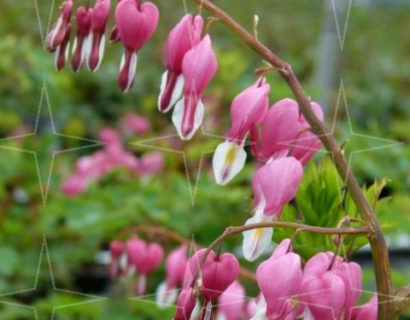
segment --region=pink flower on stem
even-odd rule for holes
[[[203,26],[203,21],[202,17],[198,15],[194,16],[187,14],[181,20],[171,31],[168,37],[166,45],[166,51],[167,69],[162,76],[161,80],[160,93],[158,99],[158,107],[161,112],[168,112],[181,96],[183,91],[184,83],[184,79],[182,73],[182,62],[185,55],[189,50],[199,42]]]
[[[300,114],[299,123],[301,128],[295,140],[297,140],[290,146],[290,154],[299,160],[304,165],[310,160],[317,151],[321,148],[322,144],[319,138],[315,134],[310,131],[310,126],[302,114]],[[323,112],[319,104],[312,102],[311,105],[314,112],[318,118],[322,121],[324,117]]]
[[[249,87],[236,96],[232,103],[230,112],[232,125],[227,135],[227,140],[219,145],[216,149],[213,158],[213,170],[215,179],[218,184],[225,185],[237,175],[244,166],[246,159],[246,153],[244,149],[244,144],[247,136],[253,127],[256,127],[264,118],[268,110],[268,96],[270,91],[270,87],[265,78],[259,78],[254,85]]]
[[[71,63],[74,71],[77,72],[80,70],[85,60],[87,60],[90,53],[90,42],[91,20],[91,8],[81,7],[77,8],[76,14],[77,30],[76,35],[73,46]]]
[[[245,308],[245,291],[242,285],[238,281],[234,281],[222,294],[218,299],[218,303],[217,320],[239,320],[243,319]]]
[[[252,144],[251,151],[260,161],[266,161],[272,158],[276,158],[292,156],[299,160],[304,165],[317,151],[321,146],[320,140],[310,131],[310,127],[306,120],[300,112],[297,102],[291,99],[283,99],[272,105],[262,123],[262,130],[259,136],[259,130],[255,127],[252,128],[251,135]],[[313,110],[320,120],[323,120],[323,113],[320,106],[317,103],[311,102]]]
[[[164,167],[164,157],[162,153],[160,152],[151,152],[144,154],[140,159],[140,165],[137,172],[143,176],[147,176],[152,175],[156,173],[162,172]]]
[[[136,295],[143,295],[146,289],[146,285],[147,275],[156,269],[159,265],[163,257],[163,250],[161,246],[156,243],[152,243],[148,244],[145,242],[134,237],[127,242],[126,246],[128,258],[129,263],[132,265],[139,274],[138,280],[136,288]]]
[[[72,176],[63,181],[62,186],[62,191],[65,195],[70,196],[76,196],[84,193],[87,186],[87,179],[83,176],[79,174],[76,174]]]
[[[92,71],[96,71],[100,65],[103,58],[105,47],[105,31],[110,12],[111,6],[110,0],[97,0],[91,12],[91,24],[90,47],[90,52],[88,58],[88,68]]]
[[[217,61],[211,46],[211,37],[207,34],[203,39],[185,54],[182,63],[182,74],[185,82],[184,89],[184,97],[176,103],[172,116],[172,120],[177,130],[178,134],[182,140],[190,140],[200,126],[202,122],[204,114],[204,106],[201,100],[201,96],[203,91],[217,71]]]
[[[339,319],[342,314],[343,314],[346,301],[346,287],[344,279],[331,266],[333,260],[333,266],[344,261],[341,257],[336,257],[330,252],[325,253],[320,253],[309,259],[305,266],[302,283],[302,289],[303,295],[300,296],[300,300],[306,305],[311,315],[316,319],[330,320]]]
[[[284,156],[288,153],[289,145],[296,136],[300,128],[298,121],[299,119],[299,109],[296,101],[289,99],[284,99],[275,103],[269,110],[262,123],[262,128],[260,145],[259,149],[259,134],[256,127],[251,133],[252,146],[251,151],[259,160],[266,161],[271,158],[276,158]]]
[[[110,243],[110,248],[111,260],[109,266],[109,276],[114,279],[118,277],[122,272],[121,267],[121,258],[124,252],[125,246],[122,242],[115,240]]]
[[[58,46],[57,47],[55,53],[55,66],[58,71],[59,71],[64,68],[65,65],[68,59],[69,50],[69,46],[71,30],[71,26],[69,23],[66,28],[65,36],[64,37],[62,43]]]
[[[284,206],[295,197],[298,187],[303,175],[303,168],[300,162],[291,156],[274,160],[268,163],[259,169],[254,176],[252,183],[254,198],[254,216],[246,221],[245,225],[263,222],[270,222],[273,218],[279,219]],[[273,228],[261,228],[257,229],[244,231],[243,252],[245,258],[251,261],[255,260],[263,251],[270,242],[273,234]]]
[[[124,116],[121,121],[121,128],[123,132],[126,136],[129,136],[134,134],[139,135],[146,133],[150,128],[150,124],[149,119],[131,112],[127,112]]]
[[[205,299],[205,303],[202,309],[200,319],[208,319],[209,314],[212,318],[213,310],[212,304],[236,279],[239,273],[239,263],[235,256],[229,253],[225,253],[221,255],[215,253],[211,251],[202,266],[201,273],[202,286],[201,287],[201,293]]]
[[[164,307],[173,303],[174,303],[177,297],[177,292],[176,288],[181,285],[184,279],[185,271],[187,263],[187,255],[186,257],[187,246],[183,245],[170,253],[166,261],[166,281],[159,286],[157,290],[157,305],[160,307]]]
[[[303,308],[300,308],[296,296],[300,294],[300,287],[302,279],[302,273],[301,260],[300,256],[292,252],[286,252],[290,247],[290,240],[285,238],[276,249],[271,257],[267,260],[260,264],[256,272],[257,283],[266,302],[266,316],[270,319],[294,319],[303,313]]]
[[[378,307],[378,299],[377,294],[374,294],[370,300],[370,301],[365,304],[364,305],[355,307],[351,309],[351,320],[375,320],[377,319]]]
[[[147,42],[154,32],[157,26],[159,18],[159,13],[157,8],[152,2],[146,2],[141,5],[134,0],[123,0],[117,4],[115,12],[115,20],[118,30],[119,36],[125,48],[124,54],[122,58],[118,80],[119,85],[122,91],[126,92],[130,90],[134,82],[137,63],[137,51]]]
[[[69,27],[74,5],[74,0],[67,0],[63,2],[61,7],[60,14],[56,22],[47,36],[46,41],[47,51],[51,52],[55,51],[63,42],[67,35],[67,30]]]
[[[177,300],[177,309],[173,318],[173,320],[189,320],[191,317],[195,308],[195,306],[197,302],[197,300],[194,295],[194,289],[191,287],[187,287],[189,288],[184,288],[180,293]]]

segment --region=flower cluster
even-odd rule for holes
[[[156,295],[157,305],[162,308],[175,304],[178,304],[173,320],[200,319],[209,319],[230,320],[240,320],[245,318],[253,320],[290,320],[295,319],[316,320],[375,320],[377,316],[377,298],[376,294],[366,305],[357,306],[357,303],[362,291],[362,272],[360,266],[354,262],[348,262],[331,252],[321,252],[312,257],[302,266],[301,256],[292,251],[291,239],[284,239],[275,249],[270,257],[259,265],[256,271],[256,279],[260,292],[257,297],[246,302],[245,288],[237,280],[240,268],[237,258],[229,253],[220,254],[212,251],[205,257],[206,249],[201,249],[188,258],[186,245],[182,245],[169,253],[165,261],[166,280],[158,286]],[[111,260],[109,267],[109,273],[112,278],[123,277],[130,278],[137,272],[138,278],[135,292],[138,296],[146,293],[147,275],[158,267],[163,257],[163,249],[158,243],[149,244],[133,235],[127,242],[115,240],[110,244]]]
[[[117,240],[110,243],[111,262],[109,266],[109,274],[111,278],[116,278],[122,276],[129,279],[135,275],[137,276],[135,291],[135,295],[142,295],[145,293],[147,286],[147,276],[155,270],[160,264],[163,258],[164,253],[161,245],[157,243],[148,243],[134,236],[127,241],[125,243]]]
[[[91,155],[81,157],[77,159],[75,172],[63,181],[62,188],[63,193],[67,195],[74,196],[84,193],[91,182],[96,181],[118,168],[125,168],[131,173],[141,177],[145,177],[162,171],[164,164],[164,159],[162,153],[158,152],[151,152],[138,157],[129,151],[125,149],[121,137],[121,132],[125,137],[136,134],[142,134],[149,129],[149,122],[144,118],[132,113],[127,113],[122,119],[119,132],[110,128],[102,128],[99,133],[99,138],[104,144],[104,148],[95,152]]]
[[[115,12],[115,25],[112,29],[110,39],[114,42],[121,41],[125,50],[122,58],[118,80],[119,86],[123,92],[129,91],[134,82],[137,63],[137,53],[150,38],[156,29],[159,18],[158,8],[151,2],[142,3],[138,0],[118,0]],[[96,0],[93,8],[81,6],[76,9],[75,19],[77,27],[72,48],[71,64],[74,71],[78,72],[85,63],[90,71],[97,71],[102,61],[105,49],[105,33],[111,9],[111,0]],[[46,38],[46,47],[49,52],[55,52],[55,65],[57,70],[61,70],[67,62],[70,50],[71,26],[71,19],[74,8],[74,0],[65,0],[61,7],[59,17]]]
[[[306,120],[300,112],[297,102],[290,99],[282,99],[269,108],[268,96],[270,91],[270,87],[265,78],[261,77],[251,86],[247,88],[234,98],[230,112],[232,125],[227,134],[227,139],[216,148],[213,158],[213,170],[215,179],[218,184],[225,185],[230,181],[240,172],[244,165],[247,157],[244,147],[248,134],[251,141],[251,151],[257,160],[264,163],[257,171],[252,182],[255,201],[254,208],[255,215],[247,220],[246,224],[272,221],[272,219],[279,219],[284,205],[290,201],[295,195],[303,174],[303,167],[321,146],[320,140],[310,131],[310,127]],[[256,259],[263,251],[272,239],[273,228],[266,228],[244,232],[243,250],[245,258],[252,261]],[[319,118],[323,120],[323,114],[319,104],[312,102],[312,109]]]

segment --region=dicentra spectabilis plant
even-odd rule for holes
[[[231,126],[226,135],[226,140],[216,148],[212,163],[216,184],[224,185],[233,180],[245,165],[247,155],[244,147],[249,136],[250,150],[259,166],[251,180],[254,198],[253,215],[243,226],[230,227],[206,249],[201,249],[188,259],[185,245],[190,241],[182,240],[182,246],[171,253],[166,261],[166,279],[158,288],[158,303],[162,306],[174,302],[177,296],[169,293],[180,287],[174,319],[241,319],[245,313],[244,304],[230,297],[236,295],[242,297],[246,294],[237,281],[239,274],[257,282],[260,292],[254,303],[249,304],[248,319],[287,320],[296,319],[337,320],[392,319],[398,308],[394,303],[387,247],[374,211],[360,187],[343,155],[343,151],[323,122],[324,117],[321,107],[306,95],[291,67],[258,40],[256,26],[253,36],[216,5],[207,0],[194,0],[212,13],[215,18],[229,27],[267,63],[268,67],[255,73],[260,76],[255,83],[237,95],[231,104]],[[166,70],[161,79],[158,108],[163,113],[173,108],[172,121],[181,140],[190,140],[202,124],[205,111],[201,96],[216,73],[218,64],[212,45],[208,24],[203,32],[203,16],[187,13],[170,32],[166,44]],[[280,220],[283,210],[296,196],[307,163],[323,144],[329,152],[351,198],[363,220],[349,218],[333,228]],[[155,3],[134,0],[119,0],[115,12],[115,25],[111,30],[110,39],[114,42],[121,41],[125,48],[118,78],[120,89],[127,93],[134,84],[138,52],[154,33],[160,17]],[[141,175],[148,171],[158,171],[163,165],[162,158],[155,154],[138,158],[124,148],[117,130],[105,129],[100,132],[105,149],[78,160],[76,172],[63,183],[63,191],[70,196],[84,192],[90,182],[119,166]],[[74,71],[78,71],[85,61],[91,71],[95,71],[101,63],[105,46],[105,33],[112,3],[108,0],[97,0],[93,8],[81,7],[76,10],[76,32],[71,61]],[[130,278],[134,272],[138,275],[136,294],[146,293],[146,276],[159,266],[163,257],[163,249],[159,243],[148,243],[140,238],[132,237],[125,242],[112,241],[109,273],[112,278]],[[362,272],[360,266],[337,255],[346,237],[367,236],[373,253],[378,294],[363,306],[356,305],[362,290]],[[221,254],[223,239],[235,234],[243,233],[242,251],[245,259],[255,261],[270,246],[274,228],[297,229],[292,238],[283,240],[268,259],[258,265],[255,275],[240,269],[238,259],[231,253]],[[62,70],[68,59],[74,1],[66,0],[62,5],[58,19],[46,39],[47,50],[56,52],[56,69]],[[308,232],[338,236],[335,252],[318,252],[303,265],[297,248],[292,249],[292,242],[299,232]],[[295,100],[288,98],[276,102],[269,108],[270,86],[263,74],[275,70],[284,78],[294,95]],[[120,130],[127,136],[148,130],[133,116],[122,123],[133,128]],[[343,226],[346,221],[360,222],[363,226]],[[167,237],[167,231],[155,229],[149,230]],[[197,313],[194,306],[200,306]]]

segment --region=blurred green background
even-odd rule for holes
[[[124,228],[135,225],[153,225],[166,227],[206,246],[229,225],[240,225],[250,216],[252,203],[250,181],[256,166],[251,161],[236,179],[226,187],[216,186],[210,171],[211,152],[222,139],[198,133],[192,141],[183,143],[165,138],[150,142],[152,148],[128,143],[175,134],[169,115],[157,113],[156,101],[163,67],[163,45],[170,29],[184,13],[184,3],[180,1],[156,1],[162,16],[156,33],[139,54],[136,83],[130,94],[121,94],[116,82],[122,48],[120,44],[107,44],[104,60],[99,70],[94,74],[84,70],[76,75],[68,66],[61,72],[54,71],[53,57],[43,50],[42,36],[56,17],[59,4],[43,0],[22,1],[2,0],[0,26],[0,214],[0,319],[6,319],[47,319],[55,312],[55,319],[170,319],[174,310],[159,310],[149,302],[129,300],[126,294],[116,294],[115,286],[107,280],[106,267],[94,259]],[[377,211],[391,247],[395,288],[408,285],[410,277],[410,173],[408,144],[410,137],[410,7],[406,1],[353,1],[343,51],[339,47],[337,32],[330,1],[290,0],[227,1],[217,2],[248,29],[252,30],[253,14],[259,14],[258,38],[292,65],[309,95],[323,104],[328,124],[341,144],[346,141],[345,151],[358,178]],[[87,147],[88,142],[53,134],[48,111],[48,97],[57,134],[98,140],[98,131],[105,126],[117,128],[119,120],[128,110],[146,117],[151,121],[151,131],[123,142],[137,156],[157,148],[169,148],[185,152],[188,165],[188,185],[184,160],[180,153],[164,152],[165,168],[163,173],[143,178],[118,170],[91,185],[83,195],[72,199],[61,193],[61,182],[73,172],[77,157],[95,152],[99,147]],[[223,135],[229,126],[229,107],[233,97],[255,80],[254,69],[265,65],[258,57],[220,23],[214,22],[210,29],[219,64],[218,73],[205,92],[206,108],[204,131],[212,135]],[[308,167],[296,200],[300,209],[305,213],[305,223],[334,227],[343,215],[357,216],[357,212],[348,196],[340,206],[343,185],[324,152],[320,152]],[[305,259],[320,250],[335,249],[330,237],[301,234],[297,239],[295,248]],[[364,287],[370,291],[375,289],[370,257],[365,247],[355,256],[364,266]],[[271,86],[271,102],[292,94],[276,73],[267,75]],[[41,100],[38,134],[22,139],[4,140],[25,128],[29,132],[33,131]],[[153,293],[165,274],[162,266],[149,280],[149,292]],[[225,242],[226,249],[240,254],[241,237],[237,236]],[[342,6],[337,15],[341,34],[344,30],[347,7]],[[47,197],[44,205],[33,152],[18,152],[17,148],[36,152],[43,192]],[[282,219],[296,219],[295,206],[288,205]],[[106,297],[105,301],[92,302],[93,297],[70,295],[70,291]],[[258,293],[255,284],[244,282],[249,297]],[[158,237],[167,251],[178,245]],[[277,241],[290,234],[278,229],[273,238]],[[357,249],[366,243],[359,237],[352,246]],[[58,155],[52,161],[53,151],[75,149]],[[48,251],[42,251],[43,239],[47,239]],[[255,271],[257,263],[242,264]],[[50,279],[48,253],[54,281]],[[187,2],[189,11],[195,10],[195,5]],[[361,301],[368,301],[370,294],[364,294]]]

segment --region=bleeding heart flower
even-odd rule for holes
[[[375,320],[377,319],[378,307],[378,299],[377,294],[374,294],[368,303],[364,304],[365,305],[355,307],[351,309],[351,317],[347,319],[354,320]]]
[[[319,138],[315,134],[310,131],[310,126],[305,119],[301,113],[299,117],[300,130],[295,140],[297,140],[290,146],[290,154],[299,160],[304,165],[310,160],[317,151],[321,148],[322,144]],[[321,121],[323,121],[324,116],[320,105],[314,102],[311,102],[312,110]]]
[[[69,26],[74,5],[74,0],[67,0],[63,2],[60,10],[60,14],[56,22],[47,36],[46,41],[46,47],[49,52],[53,52],[62,44],[64,40],[67,36],[67,30]]]
[[[65,35],[62,42],[59,46],[56,47],[55,56],[55,66],[58,71],[59,71],[64,68],[65,65],[68,59],[69,50],[69,46],[71,30],[71,25],[67,24]]]
[[[320,253],[309,259],[305,266],[302,283],[302,289],[303,295],[300,296],[300,300],[306,305],[311,315],[316,319],[330,320],[339,319],[343,313],[346,300],[346,290],[344,280],[333,269],[329,269],[333,258],[332,253]],[[336,257],[334,264],[344,260],[339,257]]]
[[[182,285],[184,278],[187,261],[186,253],[187,249],[185,245],[183,245],[170,253],[166,261],[166,281],[159,286],[157,290],[157,305],[160,307],[164,307],[171,304],[175,301],[177,294],[176,288],[180,285]]]
[[[220,256],[211,251],[204,263],[202,267],[202,285],[201,292],[207,301],[213,301],[219,297],[235,280],[237,278],[239,271],[239,263],[235,256],[229,253],[225,253]]]
[[[184,83],[184,79],[182,75],[182,62],[185,55],[188,51],[200,41],[200,36],[202,31],[203,23],[202,17],[198,15],[194,16],[187,14],[181,20],[171,31],[167,39],[166,48],[167,69],[162,76],[161,80],[160,93],[158,99],[158,107],[161,112],[168,112],[181,96],[183,91]]]
[[[81,68],[84,61],[87,60],[90,53],[91,47],[90,39],[91,25],[91,9],[87,7],[79,7],[76,12],[77,31],[73,46],[71,65],[72,64],[73,71],[78,72]]]
[[[245,301],[245,291],[242,285],[238,281],[234,281],[222,294],[218,299],[218,305],[217,320],[241,320],[244,313]]]
[[[269,110],[262,123],[262,128],[260,146],[260,150],[258,150],[259,142],[259,134],[256,128],[251,132],[252,147],[251,149],[254,155],[260,160],[265,161],[271,158],[278,158],[284,156],[288,153],[289,146],[293,141],[300,129],[298,120],[299,118],[299,113],[298,104],[293,99],[284,99],[275,103]]]
[[[263,222],[270,222],[274,218],[279,219],[284,205],[293,199],[296,194],[299,184],[303,175],[303,168],[300,162],[292,157],[285,157],[276,159],[259,168],[254,177],[252,183],[254,198],[254,216],[246,221],[245,225]],[[243,249],[244,257],[248,260],[253,261],[260,255],[270,242],[273,234],[273,228],[259,228],[243,232],[244,239],[243,244]]]
[[[293,319],[303,313],[303,308],[300,308],[296,296],[300,294],[302,275],[301,261],[300,256],[292,252],[287,252],[290,245],[290,239],[285,239],[277,248],[269,259],[260,264],[256,272],[257,282],[263,296],[266,301],[267,306],[266,311],[266,316],[270,319]]]
[[[97,0],[91,12],[91,32],[90,41],[90,52],[88,58],[88,68],[92,71],[96,71],[100,65],[103,58],[105,47],[105,31],[110,12],[111,6],[110,0]]]
[[[115,12],[115,20],[118,30],[119,36],[125,48],[125,51],[122,58],[118,80],[119,86],[123,92],[128,92],[131,88],[135,80],[135,75],[137,63],[137,51],[147,42],[154,32],[157,26],[159,18],[159,13],[157,8],[152,2],[146,2],[140,5],[134,0],[123,0],[117,4]]]
[[[63,181],[62,186],[62,191],[65,195],[70,196],[76,196],[84,193],[86,189],[87,185],[87,180],[84,176],[79,174],[76,174],[72,176]]]
[[[173,318],[173,320],[187,320],[191,319],[197,300],[195,296],[194,295],[194,289],[191,287],[187,287],[189,288],[184,288],[180,293],[177,300],[177,309]]]
[[[184,97],[176,103],[172,116],[172,120],[177,130],[178,134],[182,140],[190,140],[200,126],[202,122],[204,114],[204,107],[201,98],[202,92],[215,74],[217,69],[217,61],[211,46],[211,38],[207,33],[203,39],[185,54],[182,63],[182,74],[185,81],[184,92]]]
[[[122,272],[121,267],[121,258],[124,252],[125,248],[125,247],[124,243],[115,240],[110,243],[110,250],[111,260],[109,266],[109,276],[114,279],[115,278],[119,276]]]
[[[265,78],[259,78],[254,85],[244,90],[236,96],[232,103],[230,112],[231,116],[232,125],[227,135],[227,140],[219,145],[215,151],[213,159],[213,166],[214,176],[217,183],[223,185],[227,184],[234,176],[240,172],[244,165],[246,160],[246,153],[244,149],[244,144],[248,133],[264,119],[268,109],[268,96],[270,91],[270,87]]]

